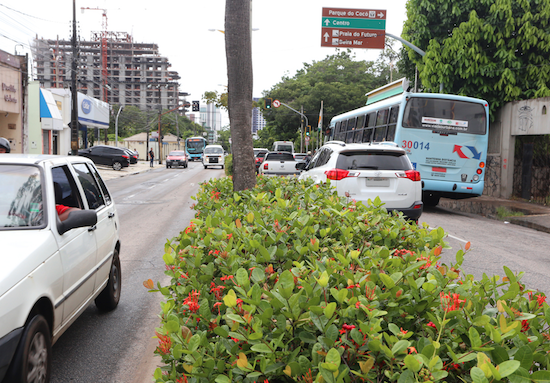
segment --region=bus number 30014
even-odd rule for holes
[[[410,141],[403,140],[402,148],[408,149],[412,149],[429,150],[430,143],[429,142],[427,143],[415,141]]]

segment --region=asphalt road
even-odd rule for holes
[[[93,303],[53,346],[53,366],[52,383],[70,382],[87,383],[139,383],[151,382],[157,360],[152,356],[158,340],[152,338],[158,323],[161,295],[147,292],[142,282],[150,278],[154,281],[165,280],[163,256],[166,240],[175,236],[188,225],[194,214],[190,207],[195,202],[190,197],[197,192],[199,183],[211,178],[222,176],[224,171],[215,169],[204,170],[201,164],[190,162],[188,169],[166,169],[162,167],[145,173],[107,180],[107,185],[116,203],[120,221],[121,257],[123,280],[121,298],[118,308],[110,313],[100,313]]]
[[[166,239],[174,237],[187,226],[194,213],[189,207],[195,202],[190,197],[196,193],[199,183],[205,180],[223,175],[223,170],[213,169],[204,170],[200,163],[190,163],[188,169],[167,169],[160,167],[149,172],[108,180],[107,184],[116,203],[121,225],[120,236],[122,243],[121,255],[123,278],[121,301],[118,308],[110,313],[100,313],[93,304],[84,313],[68,330],[53,347],[53,383],[68,382],[89,383],[148,383],[153,381],[152,374],[158,361],[153,353],[158,341],[151,338],[158,323],[161,295],[148,293],[142,284],[145,279],[165,280],[162,256]],[[456,251],[470,241],[471,249],[465,257],[463,270],[479,279],[483,274],[504,276],[503,264],[515,272],[526,271],[523,281],[529,287],[550,294],[550,281],[547,277],[550,273],[550,235],[523,227],[492,220],[473,215],[457,214],[441,208],[427,208],[420,220],[433,228],[441,226],[448,234],[447,240],[452,249],[443,250],[443,262],[448,264],[455,259]]]

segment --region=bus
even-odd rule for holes
[[[426,206],[437,206],[441,197],[459,199],[479,196],[483,193],[486,160],[488,147],[489,115],[489,105],[485,100],[462,96],[438,93],[415,93],[409,92],[407,79],[402,79],[368,93],[366,106],[332,117],[327,134],[327,140],[338,140],[347,143],[359,142],[364,143],[390,141],[405,149],[415,169],[420,172],[422,183],[423,201]]]
[[[190,161],[202,161],[203,152],[206,145],[207,145],[207,141],[205,138],[196,136],[198,137],[190,137],[185,140],[185,151],[187,156]]]

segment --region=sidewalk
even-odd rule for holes
[[[158,161],[154,161],[154,165],[151,169],[149,161],[143,161],[139,160],[136,164],[130,165],[126,167],[119,171],[114,170],[110,167],[99,165],[97,166],[100,174],[103,179],[106,180],[123,177],[134,174],[137,174],[155,169],[164,167],[166,165],[159,165]]]
[[[515,216],[505,217],[505,221],[543,232],[550,233],[550,207],[519,200],[511,200],[491,197],[483,195],[483,196],[461,200],[454,200],[442,198],[438,206],[451,210],[480,215],[493,219],[498,219],[497,208],[502,207],[513,212],[520,212],[524,214],[523,216]]]

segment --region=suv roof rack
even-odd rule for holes
[[[332,140],[334,141],[329,141],[325,143],[325,145],[330,144],[334,144],[342,146],[346,146],[346,143],[342,142],[344,141]]]

